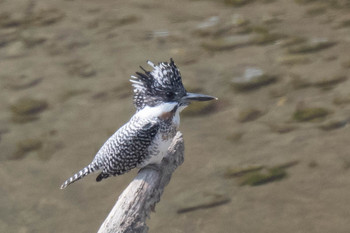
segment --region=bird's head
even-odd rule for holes
[[[178,105],[184,106],[188,105],[192,101],[206,101],[211,100],[216,98],[211,96],[200,94],[191,93],[187,92],[183,85],[180,72],[172,59],[170,59],[170,63],[166,62],[162,62],[156,65],[149,61],[147,62],[153,69],[152,71],[148,71],[141,67],[144,73],[136,72],[136,76],[130,76],[132,77],[131,81],[134,88],[134,95],[133,99],[135,107],[139,110],[147,106],[153,107],[166,102],[176,102],[180,104]]]

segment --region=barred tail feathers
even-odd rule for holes
[[[65,188],[72,183],[77,182],[75,181],[79,180],[89,174],[95,171],[97,169],[90,164],[78,172],[68,179],[62,184],[60,188],[63,189]]]

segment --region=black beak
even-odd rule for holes
[[[218,98],[212,96],[201,94],[191,93],[187,93],[186,95],[181,98],[181,99],[183,102],[200,101],[209,101],[215,99],[217,100]]]

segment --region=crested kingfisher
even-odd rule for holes
[[[178,129],[180,122],[180,118],[179,113],[193,101],[209,101],[217,98],[211,96],[200,94],[196,94],[187,92],[183,85],[180,72],[172,59],[168,62],[162,62],[156,65],[149,61],[148,64],[152,67],[152,71],[148,71],[141,67],[143,72],[136,72],[136,76],[131,76],[131,80],[134,91],[133,102],[136,108],[136,113],[132,116],[130,120],[114,133],[103,145],[99,150],[90,164],[65,181],[60,188],[62,189],[66,188],[70,184],[93,172],[101,171],[96,180],[97,182],[109,177],[123,174],[134,168],[141,168],[151,164],[159,164],[165,155]]]

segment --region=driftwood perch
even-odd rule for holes
[[[169,183],[171,176],[175,169],[183,163],[184,159],[184,144],[182,134],[178,132],[168,150],[168,153],[159,166],[149,166],[142,168],[134,179],[122,193],[119,197],[113,208],[99,229],[98,233],[144,233],[148,231],[148,228],[145,222],[147,217],[149,217],[151,210],[154,210],[156,203],[158,203],[165,187]]]

